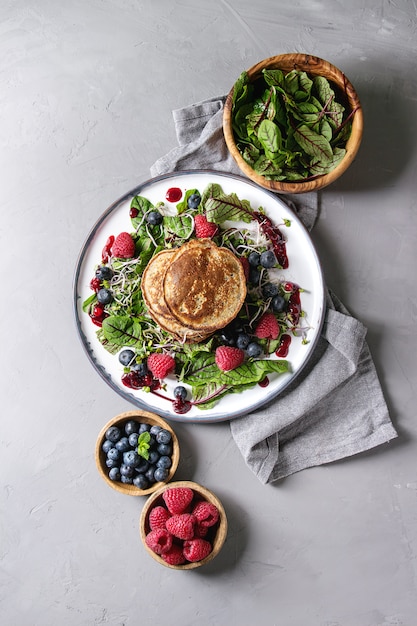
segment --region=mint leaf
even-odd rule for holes
[[[138,454],[147,460],[149,459],[150,438],[151,440],[150,434],[147,430],[139,435],[138,441],[137,452]]]

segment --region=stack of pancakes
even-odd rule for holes
[[[238,315],[246,296],[246,279],[241,262],[230,250],[218,246],[209,239],[197,239],[189,241],[178,248],[159,252],[151,260],[144,271],[141,284],[142,294],[150,315],[159,326],[181,341],[189,343],[198,343],[228,324]]]

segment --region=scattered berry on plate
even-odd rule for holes
[[[215,357],[215,361],[218,367],[223,371],[230,371],[235,369],[243,363],[245,356],[244,351],[236,347],[228,346],[220,346],[216,348]]]
[[[156,379],[162,379],[175,370],[175,361],[173,357],[168,354],[162,353],[153,353],[148,357],[147,362],[147,366],[149,370]]]
[[[218,231],[218,225],[212,222],[208,222],[206,216],[201,214],[197,214],[194,219],[195,227],[195,233],[197,238],[211,238],[215,236]]]
[[[270,312],[265,312],[261,317],[255,328],[255,336],[260,339],[277,339],[280,333],[280,328],[277,320],[274,314]]]
[[[126,232],[122,232],[116,237],[111,249],[111,253],[113,257],[126,259],[131,258],[135,256],[135,243],[131,235]]]

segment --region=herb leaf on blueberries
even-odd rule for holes
[[[147,460],[149,459],[149,453],[150,443],[151,437],[149,432],[148,431],[144,431],[144,432],[140,434],[138,440],[137,453],[141,456]]]

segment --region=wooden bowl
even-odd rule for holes
[[[200,484],[190,481],[177,481],[165,485],[149,497],[145,504],[140,517],[140,533],[143,544],[146,550],[154,560],[168,568],[180,570],[188,570],[203,566],[213,560],[219,553],[225,541],[227,534],[227,517],[223,505],[216,495]],[[146,543],[146,535],[150,532],[149,519],[149,512],[156,506],[166,506],[162,496],[165,491],[174,487],[187,487],[192,489],[194,493],[193,505],[196,501],[205,500],[215,505],[219,512],[219,519],[216,525],[210,528],[206,538],[212,543],[212,550],[208,556],[201,560],[196,562],[189,562],[179,565],[173,565],[168,563],[160,556],[150,549]]]
[[[262,76],[262,69],[279,69],[286,73],[294,69],[307,72],[309,76],[322,76],[328,79],[336,88],[337,93],[343,100],[347,115],[351,114],[352,125],[350,136],[345,146],[346,154],[336,167],[329,173],[298,182],[272,181],[257,173],[253,169],[243,158],[237,146],[232,126],[233,116],[233,86],[227,97],[224,108],[223,121],[223,128],[225,140],[229,151],[244,174],[259,185],[276,193],[287,193],[298,194],[321,189],[331,184],[342,175],[351,164],[357,153],[361,142],[363,131],[363,111],[357,94],[354,88],[347,78],[339,69],[323,59],[306,54],[289,53],[271,57],[261,61],[246,71],[251,83]]]
[[[166,421],[157,415],[153,413],[138,409],[135,411],[124,412],[116,416],[107,423],[100,432],[96,442],[95,457],[97,468],[104,481],[112,488],[126,495],[135,496],[145,496],[154,492],[170,481],[173,477],[178,466],[180,452],[178,439],[174,431]],[[158,425],[170,432],[172,439],[172,447],[173,449],[171,457],[172,464],[166,481],[153,483],[148,489],[140,489],[134,485],[111,480],[108,475],[109,470],[106,465],[106,455],[102,448],[106,432],[110,426],[118,426],[123,428],[126,423],[131,420],[135,420],[152,425]]]

